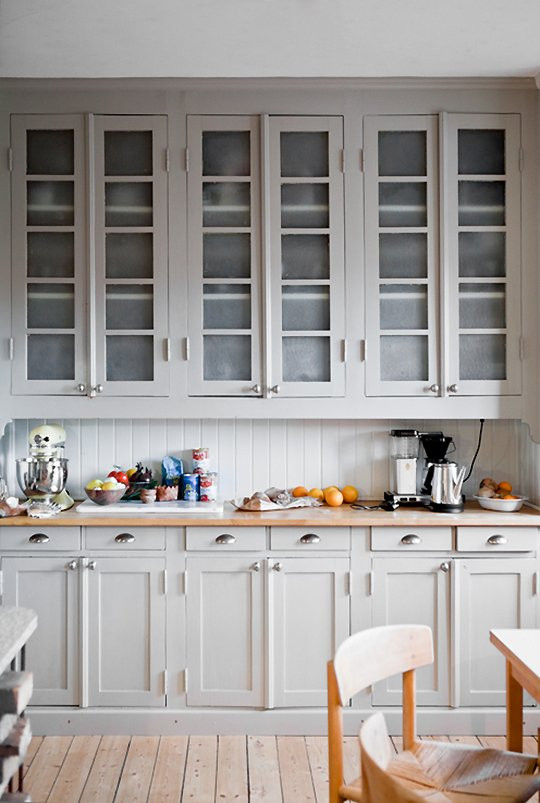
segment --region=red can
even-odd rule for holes
[[[193,473],[198,474],[205,474],[209,472],[210,465],[209,456],[209,449],[207,448],[200,447],[192,450],[193,469]]]
[[[218,476],[216,472],[209,472],[204,474],[200,474],[200,502],[212,502],[217,500],[217,480]]]

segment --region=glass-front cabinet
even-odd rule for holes
[[[190,368],[190,395],[297,396],[335,396],[344,395],[344,286],[343,176],[340,162],[343,136],[341,118],[258,116],[190,116],[188,123],[188,225]]]
[[[369,117],[365,119],[366,206],[365,221],[366,267],[367,395],[430,395],[434,396],[519,394],[521,388],[520,335],[520,224],[519,115],[444,114],[427,116]]]
[[[13,212],[13,392],[17,394],[70,395],[166,395],[168,391],[167,352],[168,315],[167,304],[167,179],[165,159],[167,142],[166,118],[153,116],[14,115],[12,119],[13,168],[12,194]]]

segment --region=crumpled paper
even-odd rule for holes
[[[310,497],[293,497],[291,493],[285,489],[280,489],[272,487],[263,492],[259,491],[255,492],[251,497],[238,497],[230,500],[230,504],[239,510],[254,511],[263,511],[282,510],[296,508],[315,506],[319,506],[323,503],[316,498]]]

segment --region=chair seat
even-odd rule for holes
[[[540,776],[533,774],[537,764],[537,757],[485,748],[429,741],[418,741],[412,750],[402,752],[392,760],[386,771],[402,784],[430,803],[515,803],[528,800],[540,787]],[[342,786],[339,791],[344,799],[361,803],[361,777],[351,783]]]

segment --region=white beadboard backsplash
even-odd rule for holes
[[[84,486],[90,479],[106,475],[115,464],[127,468],[139,461],[159,472],[162,456],[169,454],[183,457],[186,471],[191,470],[191,449],[200,446],[210,447],[211,468],[219,473],[219,496],[226,499],[272,486],[289,487],[299,484],[309,487],[323,487],[330,484],[355,484],[364,498],[378,499],[389,485],[389,429],[398,427],[443,431],[453,436],[456,443],[455,460],[469,465],[477,444],[479,421],[446,421],[297,420],[176,420],[59,420],[67,433],[66,455],[69,459],[68,490],[77,498],[84,498]],[[540,499],[540,447],[530,441],[527,427],[518,421],[486,421],[482,445],[473,474],[465,489],[466,493],[473,493],[482,477],[488,475],[508,480],[517,488],[535,499]],[[14,458],[27,455],[28,431],[45,420],[17,420],[7,425],[3,440],[3,472],[13,493],[20,493],[16,482]]]

